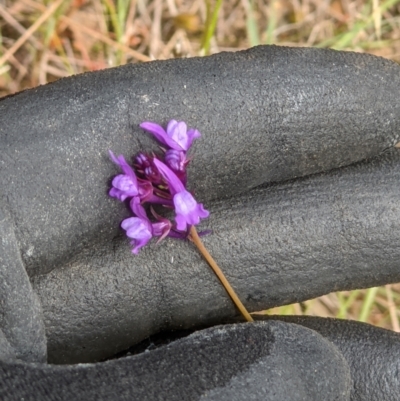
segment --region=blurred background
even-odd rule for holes
[[[118,0],[0,0],[0,97],[75,74],[127,64],[162,59],[203,56],[224,51],[236,51],[262,44],[277,44],[289,46],[311,46],[370,53],[400,62],[400,0],[353,0]],[[372,289],[332,293],[316,299],[297,304],[284,306],[259,313],[327,316],[359,320],[400,332],[400,283]]]

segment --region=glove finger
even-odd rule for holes
[[[314,330],[331,342],[339,349],[349,364],[352,380],[351,400],[376,401],[398,401],[400,388],[399,380],[400,362],[398,357],[400,353],[400,334],[366,324],[352,321],[304,316],[270,316],[271,319],[298,324]]]
[[[394,150],[376,159],[326,173],[255,189],[244,196],[210,204],[211,216],[204,224],[204,228],[211,228],[214,233],[203,238],[205,244],[248,309],[253,311],[304,300],[334,291],[369,287],[400,281],[400,272],[398,268],[400,232],[399,184],[400,180],[400,151]],[[160,331],[216,324],[224,320],[237,318],[237,311],[216,277],[191,243],[167,238],[161,245],[145,247],[137,257],[132,255],[127,241],[116,240],[107,247],[94,247],[79,255],[63,268],[33,279],[33,285],[41,300],[47,329],[49,357],[51,361],[73,362],[98,360],[114,354]]]
[[[14,232],[13,221],[5,204],[4,198],[0,197],[0,358],[9,358],[14,355],[18,359],[28,362],[45,362],[47,355],[45,331],[40,303],[37,296],[32,289],[29,279],[22,262]]]
[[[221,326],[199,332],[161,348],[134,356],[97,364],[69,366],[52,366],[28,364],[13,364],[0,361],[0,396],[3,401],[26,400],[65,401],[74,400],[144,400],[164,400],[173,401],[198,400],[239,401],[250,400],[287,401],[320,401],[322,395],[324,400],[349,401],[351,383],[348,365],[336,347],[314,331],[294,324],[271,321],[249,324]]]
[[[21,253],[29,275],[43,274],[65,263],[67,259],[91,244],[109,242],[116,234],[125,208],[107,197],[108,181],[116,170],[107,156],[108,149],[130,156],[142,150],[157,149],[155,142],[138,127],[145,120],[164,124],[171,118],[185,121],[202,132],[203,137],[194,144],[195,159],[190,170],[189,184],[201,201],[225,197],[244,192],[264,182],[284,180],[345,165],[378,153],[399,140],[400,106],[398,100],[400,92],[400,68],[396,63],[369,55],[318,49],[297,49],[264,46],[238,53],[222,53],[211,57],[174,60],[133,65],[71,77],[3,99],[0,103],[0,146],[2,150],[0,184],[6,192],[16,224],[16,235],[21,247]]]

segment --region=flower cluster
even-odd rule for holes
[[[201,218],[208,218],[209,212],[203,208],[202,204],[197,202],[186,187],[187,174],[186,169],[190,161],[187,157],[187,152],[192,144],[193,140],[201,136],[199,131],[195,129],[187,129],[186,123],[170,120],[166,130],[159,125],[151,122],[143,122],[140,127],[152,134],[162,145],[163,157],[141,153],[135,158],[134,168],[130,166],[122,155],[116,156],[110,151],[111,160],[120,167],[123,173],[114,177],[109,195],[121,201],[129,201],[129,206],[134,215],[122,221],[121,226],[131,240],[132,252],[136,255],[142,247],[147,244],[152,237],[159,237],[159,241],[168,236],[179,238],[186,238],[192,225],[198,224]],[[143,205],[147,203],[161,205],[175,210],[175,219],[174,223],[156,213],[151,205],[150,211],[154,221],[150,220]]]

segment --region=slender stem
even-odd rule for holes
[[[205,30],[202,42],[202,47],[205,55],[209,55],[212,36],[214,35],[215,30],[218,18],[219,11],[222,4],[222,0],[217,0],[214,9],[212,10],[211,0],[206,0],[207,11],[207,15],[206,19]]]
[[[204,257],[214,271],[217,276],[228,293],[237,307],[248,322],[253,322],[253,319],[240,300],[231,286],[227,280],[225,276],[212,257],[207,250],[201,240],[194,226],[191,226],[190,232],[189,239],[196,245],[200,252]]]

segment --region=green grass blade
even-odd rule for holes
[[[260,44],[260,38],[258,32],[258,28],[256,20],[254,16],[254,6],[253,1],[255,0],[250,0],[248,9],[247,10],[247,15],[246,24],[248,40],[251,47],[256,46]]]
[[[369,289],[366,291],[366,294],[359,317],[358,316],[358,321],[363,322],[367,322],[369,316],[370,316],[372,308],[373,307],[375,298],[379,288],[378,287],[374,287]]]
[[[341,50],[345,48],[350,46],[353,41],[361,31],[369,28],[373,27],[374,23],[374,16],[369,5],[367,5],[364,10],[362,19],[356,22],[350,32],[346,32],[328,39],[316,45],[316,47],[329,47],[333,48],[337,50]],[[400,4],[400,0],[387,0],[381,4],[380,9],[381,13],[385,12],[390,8]]]
[[[213,9],[212,7],[211,0],[206,0],[207,11],[207,15],[204,34],[202,44],[202,52],[206,55],[210,54],[210,50],[211,40],[215,32],[217,22],[220,9],[222,5],[223,0],[217,0]]]
[[[359,290],[355,290],[350,293],[350,295],[346,298],[342,292],[337,293],[339,301],[339,309],[337,313],[336,317],[344,319],[348,317],[348,312],[351,307],[358,296],[360,292]]]
[[[277,0],[273,0],[270,5],[269,9],[270,11],[268,21],[268,27],[267,25],[265,44],[274,44],[275,42],[274,32],[277,26],[278,21],[277,10],[278,2]]]

